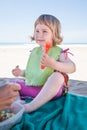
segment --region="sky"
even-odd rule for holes
[[[0,42],[22,42],[26,43],[30,42],[29,36],[31,36],[33,35],[34,23],[37,18],[42,14],[49,14],[53,15],[59,19],[61,23],[62,29],[62,34],[64,38],[63,42],[66,43],[87,43],[87,0],[0,0]]]

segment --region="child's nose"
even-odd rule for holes
[[[41,32],[38,34],[40,38],[43,37],[43,33]]]

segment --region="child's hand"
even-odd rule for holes
[[[19,66],[16,66],[16,68],[12,70],[12,74],[17,77],[19,76],[23,76],[23,70],[20,69]]]
[[[47,55],[49,54],[44,53],[41,58],[41,65],[46,66],[44,67],[49,67],[53,68],[54,61],[56,61],[51,57]]]

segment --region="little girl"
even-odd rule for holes
[[[64,51],[59,47],[58,46],[62,41],[63,40],[61,36],[61,28],[60,21],[55,17],[51,15],[47,15],[43,14],[44,15],[39,16],[34,25],[34,34],[32,38],[31,36],[31,39],[36,41],[36,43],[41,47],[37,47],[33,49],[31,53],[25,70],[21,70],[18,65],[15,69],[12,70],[13,75],[16,76],[25,76],[25,81],[22,82],[18,81],[16,82],[21,85],[21,90],[19,91],[20,95],[24,96],[28,96],[33,98],[33,99],[30,103],[24,104],[25,108],[25,112],[30,112],[34,111],[52,99],[60,97],[65,91],[67,87],[68,78],[67,74],[75,72],[75,65],[66,55],[65,51]],[[48,53],[49,54],[45,53],[45,49],[44,49],[47,42],[49,42],[50,46],[50,48]],[[45,68],[41,70],[41,66],[45,66]]]

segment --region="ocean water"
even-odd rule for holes
[[[29,43],[19,42],[0,42],[0,48],[32,48],[37,46],[39,45],[34,42]],[[71,48],[69,47],[86,47],[87,49],[87,43],[63,43],[59,46],[67,48],[67,47]]]
[[[0,42],[0,46],[17,46],[28,45],[32,44],[32,45],[37,43],[31,43],[19,42]],[[84,45],[87,45],[87,43],[74,43],[70,42],[72,43],[62,43],[62,45],[82,45],[80,46]]]
[[[19,42],[0,42],[0,46],[12,46],[17,45],[15,46],[19,45],[17,46],[21,45],[24,45],[29,43]]]

